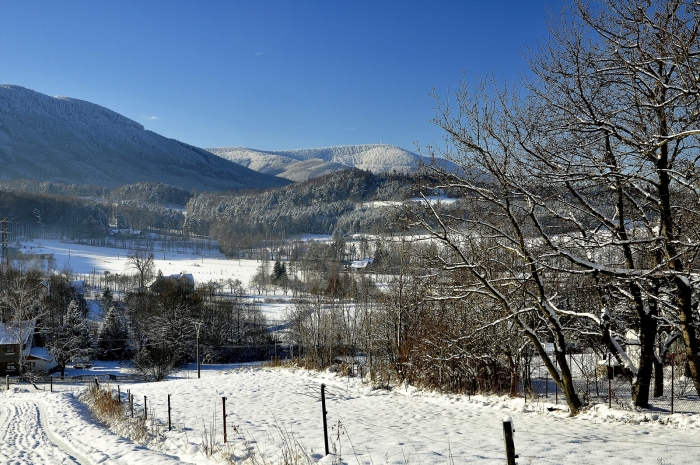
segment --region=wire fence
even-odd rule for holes
[[[633,374],[609,357],[602,357],[596,354],[572,354],[567,356],[577,394],[584,403],[599,403],[608,405],[613,408],[628,410],[641,410],[632,403]],[[649,389],[649,406],[646,410],[668,413],[700,413],[700,399],[688,370],[686,353],[675,353],[668,356],[665,364],[655,364]],[[522,373],[518,389],[518,396],[535,401],[565,404],[565,400],[561,391],[551,377],[543,361],[539,358],[534,357],[529,360],[521,359]]]

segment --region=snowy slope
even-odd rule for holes
[[[255,187],[268,187],[284,185],[282,180],[253,171],[197,148],[146,130],[143,126],[113,111],[86,101],[63,97],[52,97],[18,86],[0,84],[0,163],[3,168],[0,174],[0,179],[29,179],[110,186],[143,181],[161,182],[186,189],[219,190]]]
[[[36,391],[31,385],[0,392],[0,436],[4,438],[0,461],[6,457],[12,464],[63,463],[146,464],[188,463],[209,464],[219,463],[270,464],[286,463],[281,453],[286,443],[300,444],[322,465],[336,464],[437,465],[470,463],[505,464],[502,421],[505,416],[513,417],[515,431],[514,441],[520,464],[696,464],[698,459],[700,432],[697,415],[656,415],[611,410],[602,405],[593,406],[578,417],[570,419],[564,411],[547,411],[551,404],[523,404],[522,399],[438,394],[396,385],[391,391],[373,388],[370,381],[301,370],[202,366],[202,379],[196,379],[196,372],[185,371],[165,382],[120,385],[123,400],[128,388],[135,397],[136,416],[142,412],[144,395],[148,398],[149,418],[158,434],[145,448],[99,426],[76,397],[83,388],[53,385],[60,392]],[[325,458],[320,396],[320,383],[326,383],[329,443],[331,456]],[[214,457],[204,456],[202,439],[210,438],[217,451]],[[226,397],[227,446],[223,445],[222,397]],[[171,398],[173,430],[167,428],[168,394]]]
[[[210,152],[263,173],[270,174],[296,181],[304,180],[326,174],[340,169],[357,168],[376,173],[381,173],[395,171],[403,173],[408,173],[416,171],[422,162],[429,163],[427,159],[409,151],[391,145],[381,144],[367,144],[310,149],[303,149],[284,151],[262,151],[240,147],[234,148],[209,148]],[[306,176],[303,180],[298,178]]]

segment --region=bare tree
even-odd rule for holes
[[[137,250],[127,254],[127,268],[131,269],[136,271],[139,283],[139,288],[142,292],[145,288],[146,283],[154,277],[155,270],[154,257],[153,253],[146,250]]]
[[[460,194],[471,203],[465,216],[447,214],[428,203],[421,224],[445,245],[445,254],[439,257],[446,270],[468,270],[473,279],[456,287],[455,296],[483,292],[499,302],[508,318],[518,324],[541,354],[541,335],[527,320],[536,321],[554,343],[558,367],[548,366],[553,377],[562,387],[573,413],[578,408],[563,355],[573,321],[585,331],[597,332],[636,375],[632,396],[636,405],[647,406],[659,321],[677,328],[683,336],[692,377],[700,393],[699,339],[696,333],[694,260],[699,246],[697,229],[688,218],[698,218],[697,172],[700,99],[700,4],[690,0],[630,1],[605,0],[594,8],[586,2],[575,0],[551,29],[550,40],[532,54],[529,63],[535,78],[512,91],[490,84],[476,90],[463,86],[456,94],[456,107],[439,101],[437,123],[448,133],[449,148],[429,150],[459,164],[459,171],[436,168],[443,181],[437,186]],[[636,365],[626,358],[618,342],[619,331],[625,329],[626,309],[631,309],[641,345],[641,357]],[[568,302],[559,284],[576,275],[594,299],[585,307]]]
[[[0,275],[2,282],[0,286],[0,306],[2,321],[6,326],[19,345],[18,362],[20,371],[24,372],[26,358],[29,352],[29,345],[34,333],[37,320],[43,313],[42,301],[47,289],[43,286],[40,275],[36,273],[23,273],[14,269],[9,269]]]
[[[583,235],[585,229],[609,232],[608,238],[598,234],[587,238],[587,256],[567,256],[569,260],[590,269],[594,273],[615,278],[615,290],[629,299],[636,313],[641,352],[633,394],[636,405],[647,407],[652,368],[656,359],[655,348],[658,320],[671,321],[678,326],[684,340],[692,376],[700,393],[700,342],[696,333],[692,296],[693,292],[692,263],[698,251],[697,229],[686,220],[698,216],[697,166],[700,105],[700,4],[694,1],[678,0],[625,2],[610,0],[595,8],[577,0],[572,7],[573,19],[562,27],[553,29],[553,40],[530,62],[542,85],[529,87],[537,101],[537,113],[547,121],[546,136],[527,144],[533,157],[569,194],[565,205],[576,213],[561,214]],[[606,262],[590,254],[593,249],[611,249],[619,258],[617,263]],[[591,261],[603,268],[584,263]]]

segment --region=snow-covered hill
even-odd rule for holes
[[[261,151],[242,147],[224,148],[211,148],[207,150],[226,159],[236,162],[262,173],[270,174],[295,181],[302,181],[342,169],[357,168],[376,173],[396,171],[403,173],[415,172],[422,162],[427,163],[430,161],[414,153],[395,146],[383,144],[367,144],[310,149],[303,149],[283,151]]]
[[[203,150],[146,130],[143,126],[111,110],[89,102],[65,97],[52,97],[18,86],[0,84],[0,179],[30,179],[80,184],[113,186],[142,181],[161,182],[186,189],[213,190],[279,186],[285,184],[281,179],[253,171]]]

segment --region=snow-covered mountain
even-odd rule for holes
[[[212,190],[271,187],[286,184],[285,180],[254,171],[200,149],[144,129],[142,125],[115,112],[90,102],[64,97],[52,97],[18,86],[0,84],[0,180],[19,179],[112,186],[142,181],[161,182],[185,189]]]
[[[282,151],[261,151],[242,147],[226,148],[211,148],[206,150],[222,157],[262,173],[270,174],[295,181],[303,181],[335,171],[353,167],[377,173],[396,171],[404,173],[416,172],[421,162],[430,163],[427,159],[411,152],[395,146],[383,144],[367,144],[311,149],[305,149]]]

